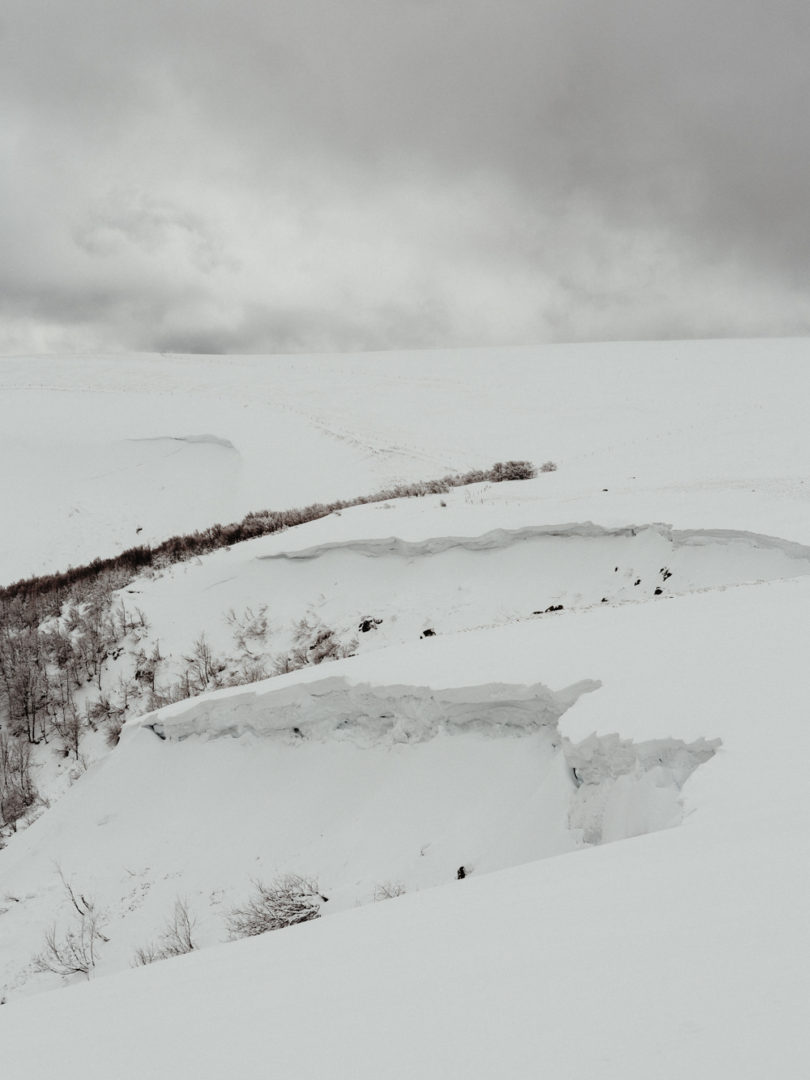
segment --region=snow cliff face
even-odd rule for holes
[[[564,753],[577,786],[570,805],[569,820],[571,827],[580,831],[586,844],[606,843],[652,832],[678,824],[682,817],[680,790],[697,767],[712,758],[720,746],[720,740],[701,739],[688,743],[676,739],[652,740],[636,744],[615,734],[599,737],[594,734],[576,744],[564,739]]]
[[[526,685],[491,684],[436,690],[422,686],[357,684],[340,675],[276,689],[271,681],[248,691],[228,691],[166,708],[129,726],[129,738],[139,726],[153,731],[162,740],[262,737],[296,746],[308,740],[348,742],[368,749],[425,743],[439,736],[475,736],[487,739],[540,735],[549,753],[565,761],[573,782],[571,792],[559,792],[573,833],[586,844],[610,842],[670,827],[681,821],[680,789],[698,766],[709,760],[720,746],[720,739],[688,742],[671,738],[634,743],[616,735],[590,736],[576,743],[560,735],[559,720],[581,695],[599,690],[600,682],[585,681],[555,693],[542,684]],[[530,820],[521,824],[531,832]]]
[[[70,918],[54,865],[105,911],[105,944],[96,974],[127,967],[136,949],[153,936],[179,895],[191,905],[199,945],[224,940],[226,912],[248,891],[250,877],[268,880],[290,871],[316,877],[329,900],[324,915],[370,902],[381,890],[412,891],[454,880],[462,866],[467,877],[678,824],[681,816],[680,788],[692,769],[712,755],[717,744],[661,740],[637,746],[624,739],[591,737],[577,743],[563,736],[559,724],[584,695],[599,697],[599,682],[585,680],[555,692],[543,684],[490,683],[437,689],[426,685],[376,684],[311,670],[170,705],[126,725],[120,746],[10,847],[0,867],[16,898],[0,919],[0,945],[13,946],[4,991],[13,995],[58,984],[57,976],[33,975],[30,962],[49,923]]]
[[[205,739],[226,735],[239,738],[247,733],[265,737],[277,737],[294,742],[306,738],[346,740],[362,746],[390,746],[396,743],[426,742],[437,735],[478,734],[487,737],[528,734],[544,729],[557,730],[557,720],[584,693],[596,690],[600,683],[587,680],[556,693],[540,683],[529,686],[493,684],[436,690],[426,686],[354,684],[344,676],[328,676],[314,681],[277,687],[272,679],[249,689],[230,690],[167,707],[130,725],[130,732],[138,726],[150,728],[161,738],[176,741],[195,736]]]

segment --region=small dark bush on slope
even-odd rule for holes
[[[489,481],[496,482],[531,479],[537,475],[534,465],[527,461],[509,461],[496,463],[490,471]]]
[[[234,939],[258,935],[319,918],[321,904],[329,899],[320,894],[317,881],[294,874],[288,874],[277,878],[269,884],[255,881],[253,894],[244,904],[233,909],[227,917],[227,925],[230,937]]]

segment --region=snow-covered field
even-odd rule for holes
[[[551,347],[531,350],[304,359],[148,357],[8,360],[0,363],[0,390],[10,407],[2,435],[2,500],[16,511],[2,532],[2,581],[69,564],[266,507],[281,509],[520,457],[559,465],[533,480],[455,489],[444,495],[370,504],[136,579],[120,595],[146,615],[140,648],[160,647],[168,670],[177,670],[202,632],[217,655],[236,661],[229,612],[266,608],[267,631],[250,646],[267,663],[289,650],[297,620],[330,627],[357,655],[177,703],[128,722],[114,752],[88,741],[89,769],[0,853],[0,1056],[3,1077],[408,1077],[803,1078],[810,1075],[810,951],[806,923],[809,811],[802,765],[810,750],[806,630],[810,599],[810,439],[803,415],[810,392],[810,345],[804,340]],[[225,915],[260,880],[290,871],[315,877],[326,901],[319,921],[227,945]],[[50,925],[70,926],[70,908],[57,870],[104,913],[104,934],[92,980],[68,987],[30,965]],[[131,971],[134,951],[157,939],[178,897],[188,902],[199,952]],[[38,769],[55,795],[66,786],[68,768],[41,752]],[[109,684],[132,667],[134,646],[106,666]]]

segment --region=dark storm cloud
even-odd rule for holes
[[[158,2],[10,0],[0,25],[0,244],[0,314],[6,348],[71,344],[211,350],[345,348],[562,338],[808,332],[810,318],[803,287],[810,265],[810,211],[804,188],[810,162],[810,17],[806,3],[733,0],[535,2],[531,0],[313,0]]]

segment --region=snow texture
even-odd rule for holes
[[[367,746],[426,741],[440,734],[475,733],[495,737],[533,733],[544,727],[555,727],[560,717],[584,693],[598,689],[599,682],[585,681],[555,693],[543,685],[519,686],[496,684],[436,690],[424,686],[352,684],[344,677],[334,676],[303,684],[297,682],[277,690],[274,678],[249,689],[228,690],[169,706],[136,722],[165,739],[180,741],[191,736],[206,738],[228,736],[239,738],[246,734],[287,738],[344,739]]]
[[[123,596],[147,612],[151,635],[176,665],[203,628],[220,653],[229,646],[223,612],[268,604],[268,650],[283,650],[292,622],[309,614],[359,640],[357,656],[172,706],[127,724],[119,748],[94,762],[50,809],[0,851],[0,1040],[3,1080],[171,1077],[408,1078],[627,1080],[805,1079],[810,1074],[807,844],[810,814],[801,767],[810,754],[807,612],[810,608],[810,452],[807,341],[650,343],[354,357],[104,357],[11,359],[0,365],[5,414],[0,498],[15,514],[0,542],[0,577],[53,569],[268,506],[280,509],[514,458],[556,461],[558,470],[535,479],[364,506],[137,580]],[[224,917],[257,880],[289,872],[315,876],[328,902],[313,923],[225,945]],[[67,927],[70,913],[54,864],[105,913],[106,937],[92,980],[76,986],[30,969],[48,926]],[[134,949],[158,937],[179,896],[190,901],[200,952],[136,971],[128,970]],[[38,778],[48,790],[60,765],[49,747],[37,748]],[[167,438],[166,432],[216,432],[215,442]],[[375,904],[381,888],[407,894]]]

